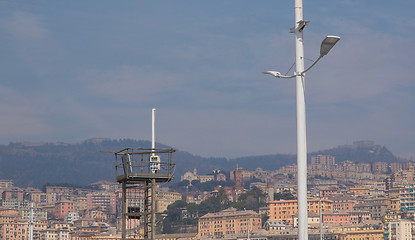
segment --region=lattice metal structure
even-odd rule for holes
[[[176,151],[172,149],[142,148],[126,148],[119,151],[102,151],[115,154],[115,177],[116,181],[122,184],[122,214],[121,218],[122,224],[122,240],[127,239],[127,220],[130,225],[128,229],[128,239],[138,236],[138,231],[133,231],[131,225],[137,225],[140,220],[144,225],[144,239],[155,239],[156,203],[156,183],[163,183],[171,181],[174,176],[175,165],[172,161],[172,153]],[[144,202],[140,201],[144,198]]]

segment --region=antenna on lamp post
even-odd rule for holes
[[[153,151],[152,155],[154,156],[155,154],[154,155],[155,143],[155,114],[156,108],[152,108],[152,147],[151,145],[152,149],[152,153]]]

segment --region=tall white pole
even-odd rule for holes
[[[296,57],[296,97],[297,119],[297,177],[298,181],[297,185],[298,203],[298,217],[299,221],[298,230],[298,240],[308,240],[307,207],[307,158],[306,135],[306,125],[305,102],[305,79],[302,73],[304,70],[304,54],[303,29],[299,27],[303,22],[303,5],[302,0],[295,0],[295,35]]]
[[[154,107],[152,110],[152,151],[153,151],[152,155],[155,155],[154,151],[155,147],[155,113],[156,109]]]
[[[33,240],[33,225],[34,221],[33,210],[33,203],[32,201],[30,209],[29,222],[29,240]]]
[[[156,218],[156,190],[155,192],[156,179],[154,178],[152,179],[151,180],[151,239],[154,240],[155,240],[155,234],[156,228],[155,230],[156,224],[155,225]],[[155,152],[154,154],[155,148],[155,113],[156,109],[154,107],[152,110],[152,155],[155,156]]]

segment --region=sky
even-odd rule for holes
[[[193,154],[208,157],[234,157],[283,153],[292,154],[296,152],[295,79],[278,79],[260,73],[266,70],[275,70],[288,75],[294,63],[295,46],[294,35],[288,32],[294,25],[294,0],[286,1],[265,0],[261,1],[231,0],[192,1],[188,0],[164,1],[111,1],[101,0],[79,1],[0,1],[0,145],[15,142],[58,142],[75,143],[94,138],[151,140],[151,109],[156,108],[156,141]],[[318,57],[320,44],[326,35],[339,35],[341,40],[306,76],[307,145],[309,152],[327,149],[362,140],[369,140],[386,147],[398,156],[409,158],[415,156],[415,78],[412,71],[415,66],[415,20],[413,0],[385,1],[338,0],[303,0],[304,19],[311,21],[304,31],[306,67]]]

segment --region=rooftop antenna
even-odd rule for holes
[[[160,170],[160,158],[159,156],[155,154],[155,117],[155,113],[156,109],[154,108],[152,108],[152,147],[150,159],[150,166],[151,170],[153,173],[157,173],[158,170]]]
[[[154,152],[155,146],[155,114],[156,108],[152,108],[152,156],[156,155],[155,154]]]

